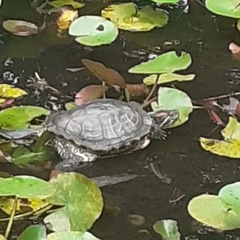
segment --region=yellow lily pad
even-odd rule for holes
[[[138,12],[134,3],[123,3],[121,4],[115,5],[111,5],[106,8],[102,10],[101,14],[103,18],[109,19],[120,29],[124,30],[133,31],[148,31],[156,27],[161,27],[165,26],[168,22],[169,17],[166,11],[160,9],[156,10],[155,10],[150,6],[146,6],[141,9]]]
[[[240,140],[234,140],[232,139],[226,140],[210,139],[202,137],[200,139],[200,144],[203,149],[217,155],[238,159],[240,158]]]
[[[239,140],[240,142],[240,124],[237,120],[236,118],[231,117],[230,116],[229,121],[227,125],[221,132],[225,140],[226,139],[230,139]]]
[[[160,76],[156,74],[153,74],[148,76],[143,79],[143,83],[146,85],[154,85],[157,79],[157,84],[170,83],[168,82],[177,81],[190,81],[194,79],[195,75],[196,74],[190,74],[184,75],[172,73],[163,73],[165,74],[161,74]]]
[[[16,88],[10,85],[6,84],[0,84],[0,97],[3,98],[17,98],[22,96],[27,95],[27,92],[19,88]]]

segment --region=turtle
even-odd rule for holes
[[[62,171],[72,171],[83,163],[92,162],[99,158],[105,158],[115,156],[119,154],[126,154],[147,147],[152,139],[165,139],[167,135],[163,129],[173,126],[179,117],[179,110],[168,110],[153,112],[148,112],[142,109],[141,105],[137,102],[132,101],[128,102],[108,98],[94,100],[75,107],[70,110],[54,112],[47,116],[43,125],[45,130],[53,134],[53,138],[50,143],[58,153],[62,160],[54,168]]]

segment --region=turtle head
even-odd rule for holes
[[[157,124],[159,128],[164,129],[171,127],[179,118],[179,111],[177,110],[159,110],[161,111],[153,112],[149,115],[153,118],[155,124]]]
[[[177,110],[162,110],[158,111],[149,113],[153,120],[153,127],[151,135],[152,138],[160,139],[164,139],[166,138],[166,134],[163,129],[166,129],[172,127],[174,124],[179,118],[179,111]]]

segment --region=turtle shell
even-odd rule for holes
[[[124,102],[112,99],[99,99],[76,107],[68,111],[58,112],[52,114],[48,116],[45,122],[45,125],[48,131],[56,135],[63,137],[68,140],[72,140],[76,145],[84,147],[93,151],[109,151],[123,147],[130,144],[135,141],[138,141],[149,133],[152,125],[152,118],[142,109],[138,103],[134,102]]]

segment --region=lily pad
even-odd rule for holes
[[[240,124],[237,120],[236,118],[230,117],[227,125],[221,132],[221,133],[225,140],[231,139],[234,140],[240,140]]]
[[[212,11],[214,13],[224,16],[235,18],[240,18],[240,5],[239,0],[226,0],[222,1],[216,0],[206,0],[205,4],[208,10]]]
[[[133,3],[120,3],[122,4],[115,5],[111,5],[104,9],[103,9],[101,13],[104,18],[109,19],[120,29],[124,30],[133,31],[148,31],[156,27],[161,27],[165,26],[168,22],[169,17],[166,11],[160,9],[156,10],[155,10],[150,6],[149,5],[144,7],[138,11],[137,10],[136,5]]]
[[[84,45],[91,46],[97,46],[105,44],[108,44],[114,41],[118,35],[118,30],[116,26],[110,21],[98,16],[83,16],[79,18],[78,18],[71,23],[69,30],[69,34],[72,36],[76,36],[75,40],[80,43]]]
[[[17,98],[21,97],[28,94],[27,93],[26,91],[19,88],[13,87],[12,85],[6,84],[0,84],[0,97],[3,98]]]
[[[230,230],[238,228],[240,228],[240,216],[238,215],[232,210],[224,204],[223,205],[223,201],[219,196],[204,194],[191,199],[191,200],[188,205],[188,211],[191,216],[198,221],[209,226],[222,230]]]
[[[16,106],[18,107],[13,107],[6,109],[2,110],[0,113],[0,128],[9,129],[23,129],[28,127],[30,121],[33,119],[42,115],[47,115],[51,112],[50,111],[41,107],[33,106]]]
[[[191,100],[189,96],[184,92],[176,89],[164,87],[160,87],[158,91],[158,103],[154,102],[151,104],[153,111],[166,110],[172,110],[177,109],[179,112],[179,118],[174,125],[174,127],[182,124],[188,120],[189,119],[189,115],[193,110],[193,108]]]
[[[103,205],[103,200],[102,196],[101,191],[95,182],[80,174],[71,172],[73,173],[68,173],[60,174],[50,180],[50,182],[56,190],[56,194],[50,198],[50,202],[55,205],[64,205],[65,207],[66,213],[69,219],[70,225],[72,231],[85,231],[91,227],[95,221],[100,215],[102,211]]]
[[[147,62],[142,63],[133,67],[128,70],[128,72],[132,73],[143,74],[153,74],[168,73],[172,73],[172,72],[185,69],[191,65],[192,61],[190,53],[182,52],[181,55],[177,55],[175,51],[171,51],[166,53],[162,54],[154,59]]]
[[[151,75],[144,78],[143,81],[144,84],[149,86],[150,85],[154,85],[157,79],[158,79],[157,84],[170,83],[168,82],[179,81],[190,81],[194,79],[195,75],[196,74],[190,74],[184,75],[172,73],[164,73],[166,74],[162,74],[159,76],[156,74]]]
[[[20,198],[44,198],[49,197],[54,194],[54,188],[47,182],[41,179],[34,177],[21,175],[23,176],[17,176],[9,178],[0,178],[0,196],[16,196]]]
[[[153,228],[155,232],[162,236],[164,240],[178,240],[182,239],[180,238],[181,236],[178,230],[177,221],[170,219],[163,219],[165,220],[157,221],[158,222],[154,223]]]

